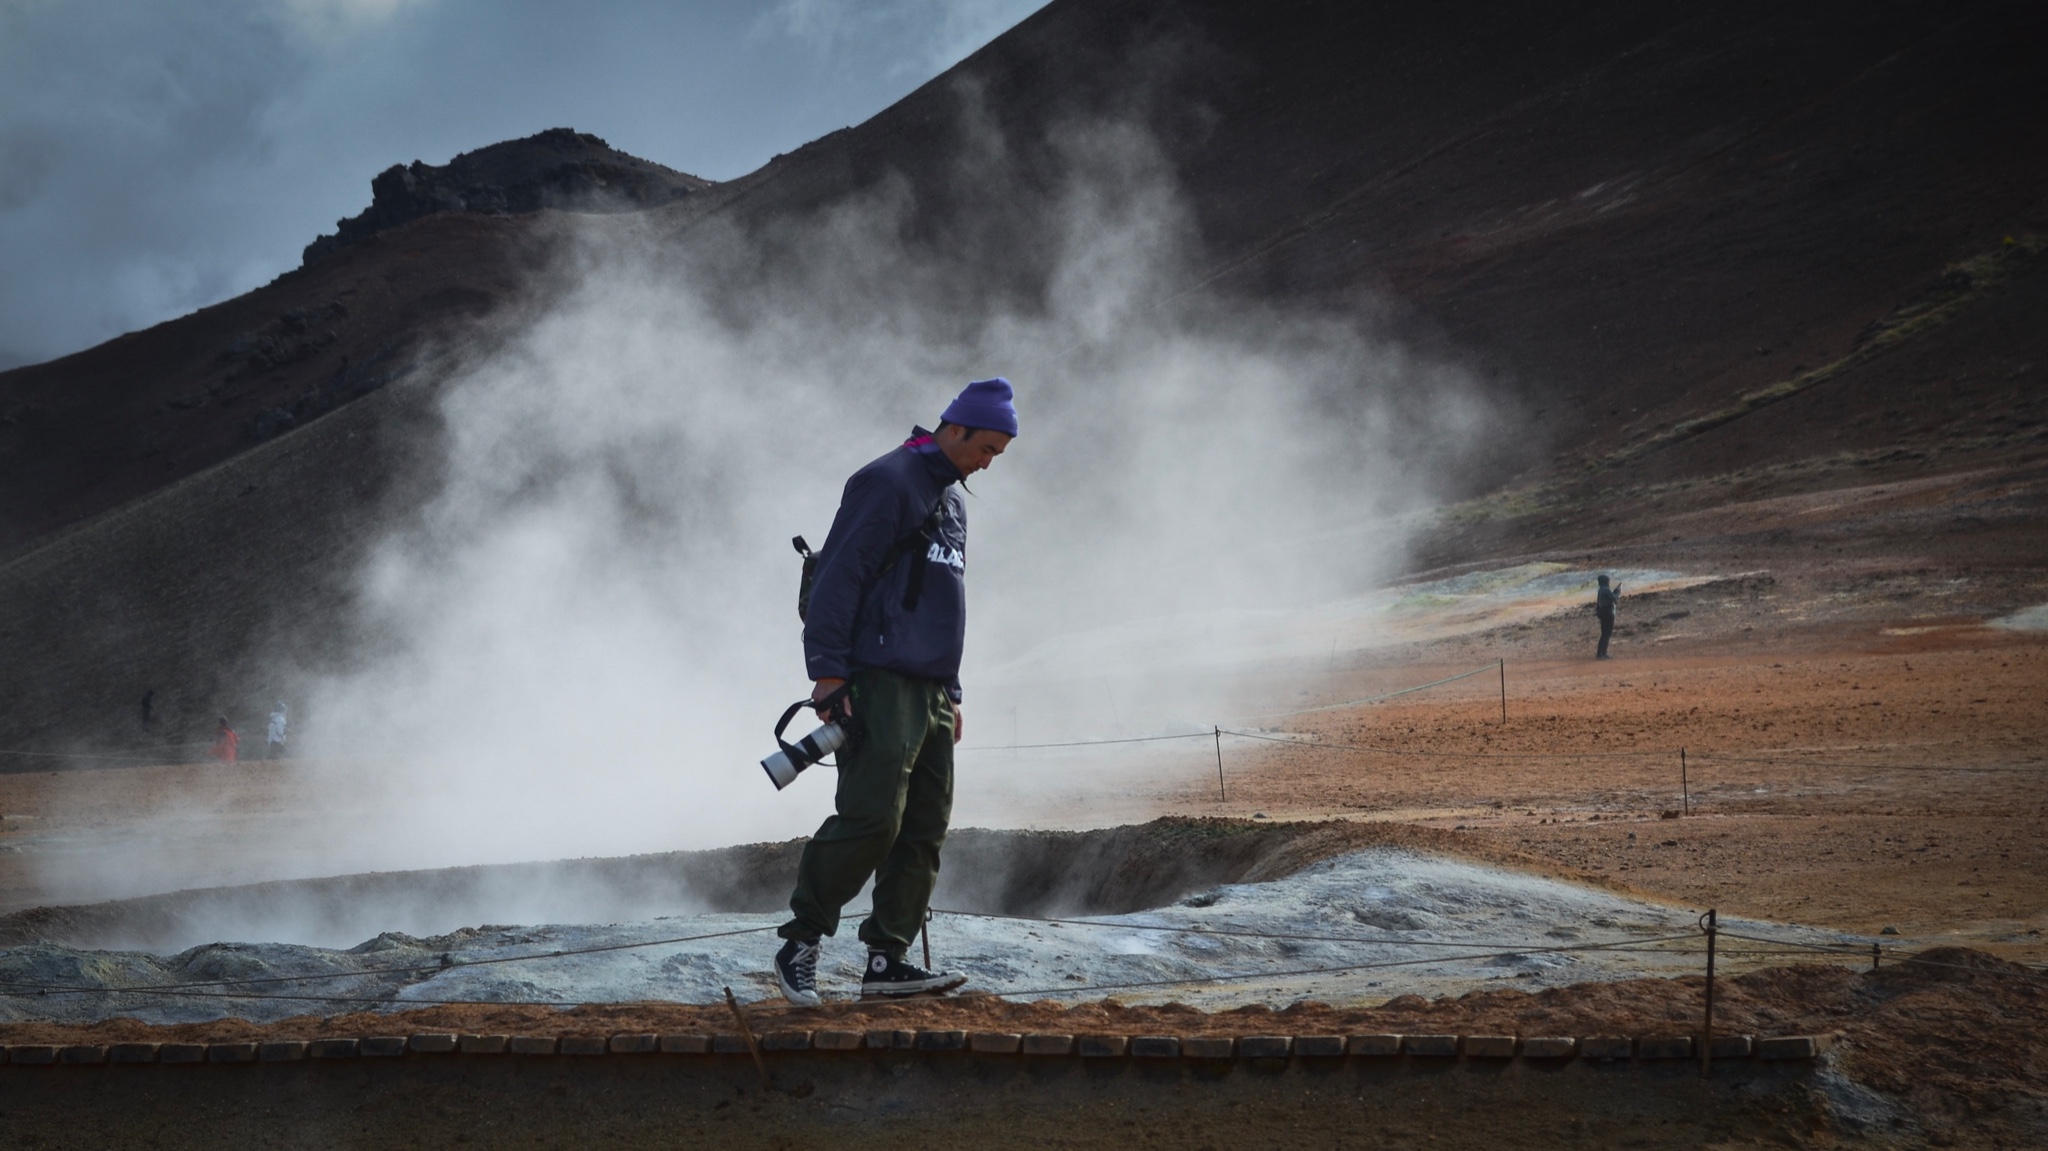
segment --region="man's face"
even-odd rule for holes
[[[941,449],[965,478],[989,467],[995,458],[1002,454],[1013,437],[997,431],[970,429],[957,425],[950,425],[939,432],[935,438]]]

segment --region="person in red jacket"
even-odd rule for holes
[[[211,755],[219,761],[229,763],[237,762],[239,737],[231,727],[226,717],[219,717],[216,739],[211,749]]]

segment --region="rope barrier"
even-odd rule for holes
[[[1191,732],[1156,736],[1007,745],[970,747],[958,750],[989,751],[1006,751],[1053,748],[1085,747],[1154,742],[1169,740],[1212,737],[1212,732]]]
[[[1806,760],[1793,757],[1763,758],[1694,751],[1692,758],[1711,762],[1876,771],[1973,772],[2036,774],[2048,772],[2048,765],[1962,765],[1854,763]]]
[[[1438,956],[1165,979],[1109,982],[1053,987],[976,991],[947,997],[956,1000],[1010,997],[1062,997],[1077,994],[1233,983],[1379,970],[1444,963],[1466,963],[1585,951],[1641,951],[1657,944],[1693,941],[1699,937],[1687,933],[1616,943],[1601,943],[1523,948],[1457,956]],[[219,999],[347,1004],[376,1004],[418,1006],[523,1006],[571,1008],[593,1005],[587,1001],[430,998],[397,999],[376,995],[319,995],[292,993],[235,994],[226,992],[178,991],[168,987],[134,988],[64,988],[49,986],[28,991],[0,990],[0,996],[15,998],[61,991]],[[1783,951],[1728,951],[1723,954],[1809,954],[1819,952],[1860,959],[1862,954],[1845,952],[1835,945],[1806,944],[1727,932],[1735,938],[1781,945]],[[1962,970],[1981,974],[2043,978],[2039,973],[1993,970],[1931,961],[1910,954],[1902,959],[1925,966]],[[577,953],[657,945],[653,942],[584,950]],[[772,1003],[754,1005],[787,1012],[797,1007]],[[860,1001],[824,1004],[825,1009],[856,1006]],[[538,956],[507,957],[504,961],[554,957]],[[695,937],[706,938],[749,933],[744,931]],[[1686,954],[1665,950],[1658,954]]]
[[[1876,771],[1987,772],[2030,774],[2048,773],[2048,765],[1975,765],[1887,764],[1805,760],[1794,756],[1767,757],[1735,755],[1707,751],[1654,748],[1624,751],[1524,752],[1463,752],[1369,744],[1340,743],[1214,726],[1209,730],[1147,736],[993,745],[970,745],[958,751],[1011,751],[1114,746],[1227,736],[1309,749],[1356,752],[1405,757],[1486,760],[1561,760],[1662,758],[1689,753],[1692,758],[1709,762]],[[1367,697],[1290,711],[1249,715],[1243,720],[1285,718],[1370,704],[1434,688],[1499,669],[1504,678],[1505,660],[1496,661],[1437,680]],[[142,763],[162,763],[160,757],[111,752],[52,752],[0,748],[0,755],[43,758],[113,760]],[[203,742],[157,744],[164,748],[202,749],[211,746]]]
[[[1370,744],[1341,743],[1215,726],[1208,732],[1197,731],[1154,736],[963,747],[960,751],[1013,751],[1123,745],[1223,736],[1317,750],[1358,752],[1412,758],[1573,761],[1607,759],[1640,760],[1690,756],[1708,762],[1880,771],[2048,773],[2048,765],[1980,765],[1884,764],[1805,760],[1795,757],[1763,758],[1675,748],[1650,748],[1623,751],[1523,752],[1450,751]],[[1495,670],[1503,675],[1503,709],[1505,705],[1505,660],[1497,660],[1483,666],[1440,679],[1373,696],[1285,712],[1254,714],[1243,719],[1284,718],[1364,705],[1426,690]]]
[[[1861,943],[1815,944],[1740,933],[1725,930],[1721,933],[1730,938],[1741,939],[1748,942],[1764,943],[1808,952],[1823,951],[1831,953],[1864,955]],[[1842,950],[1853,946],[1859,949],[1853,952]]]
[[[198,981],[183,983],[147,985],[118,989],[124,991],[173,993],[195,988],[242,986],[272,983],[321,981],[387,974],[437,973],[465,968],[535,960],[560,958],[678,944],[772,931],[776,925],[758,927],[681,937],[523,955],[408,966],[362,969],[353,971]],[[43,994],[58,992],[93,993],[110,989],[44,984]],[[0,983],[0,989],[22,984]],[[855,911],[849,915],[865,915]]]
[[[0,984],[0,988],[35,986],[40,996],[55,993],[98,993],[117,990],[124,993],[179,993],[195,989],[334,980],[385,974],[440,973],[463,968],[604,953],[733,937],[775,930],[775,924],[687,936],[493,958],[310,974],[269,976],[142,985],[117,989],[51,984]],[[1319,935],[1196,927],[1120,924],[1087,919],[1039,917],[933,909],[935,913],[963,917],[1069,926],[1296,941],[1484,949],[1519,946],[1511,941],[1494,940],[1459,942],[1402,938]],[[1627,950],[1656,936],[1636,939],[1574,945],[1563,950]],[[850,917],[865,915],[864,911],[844,913]]]
[[[1886,953],[1884,957],[1904,965],[1909,963],[1917,967],[1934,968],[1970,972],[1982,975],[2043,981],[2048,981],[2048,971],[2029,968],[2019,971],[1998,970],[1922,959],[1918,953]],[[1815,951],[1796,947],[1790,949],[1772,950],[1747,950],[1739,951],[1724,949],[1723,954],[1738,954],[1752,956],[1792,955],[1815,955]],[[1868,952],[1829,951],[1824,954],[1861,962],[1871,958]]]
[[[1860,949],[1860,945],[1840,944],[1811,944],[1724,931],[1723,935],[1751,942],[1767,943],[1790,949],[1787,954],[1807,954],[1822,953],[1861,960],[1869,957],[1870,953]],[[1981,974],[2036,979],[2048,979],[2048,970],[2015,963],[2021,971],[2004,971],[1924,959],[1924,952],[1892,953],[1888,956],[1899,962],[1909,962],[1928,967],[1968,971]],[[1858,951],[1846,950],[1852,946],[1858,946]]]
[[[1155,987],[1189,986],[1226,982],[1240,982],[1293,977],[1305,975],[1342,973],[1444,963],[1466,963],[1576,950],[1580,948],[1557,947],[1528,949],[1457,956],[1436,956],[1407,960],[1384,961],[1257,972],[1247,972],[1177,979],[1118,982],[1050,988],[973,991],[950,996],[954,999],[993,998],[1007,996],[1052,996]],[[1640,940],[1641,945],[1692,939],[1694,935],[1689,934]]]
[[[1222,728],[1216,729],[1221,735],[1314,750],[1361,752],[1401,757],[1483,760],[1547,760],[1568,761],[1598,759],[1638,760],[1672,758],[1681,754],[1677,748],[1649,748],[1629,751],[1523,752],[1467,752],[1412,748],[1383,745],[1327,742],[1317,739]],[[1686,749],[1693,760],[1717,763],[1738,763],[1848,770],[1941,772],[1952,773],[1989,772],[2025,774],[2048,774],[2048,765],[1956,765],[1855,763],[1778,758],[1741,757]],[[1156,736],[992,746],[965,746],[959,751],[1004,751],[1101,746],[1211,737],[1214,732],[1195,732]]]
[[[1496,941],[1459,942],[1389,937],[1333,936],[1196,926],[1180,927],[935,909],[936,913],[961,917],[1105,929],[1301,941],[1419,947],[1494,948],[1476,953],[1177,978],[968,992],[952,999],[1030,996],[1047,997],[1107,991],[1238,982],[1438,964],[1462,964],[1500,959],[1589,952],[1641,952],[1658,945],[1697,940],[1695,933],[1537,946],[1512,945]],[[389,993],[348,995],[271,992],[238,993],[222,989],[275,983],[321,981],[384,974],[440,973],[463,968],[588,955],[756,934],[774,929],[774,924],[726,931],[515,956],[304,975],[289,975],[122,987],[83,987],[68,984],[0,983],[0,997],[15,999],[63,994],[132,995],[224,1000],[434,1006],[537,1006],[568,1008],[588,1005],[587,1001],[424,998],[397,999]],[[1821,954],[1862,959],[1861,945],[1806,943],[1722,930],[1729,938],[1770,945],[1769,949],[1726,950],[1723,954],[1748,956]],[[2028,968],[2012,972],[1935,961],[1911,953],[1894,958],[1926,966],[2000,976],[2045,979],[2048,973]],[[1684,954],[1664,949],[1657,954]]]
[[[323,995],[286,993],[166,992],[119,988],[98,988],[84,989],[53,986],[45,991],[24,992],[0,991],[0,998],[28,998],[65,991],[114,995],[126,994],[163,997],[175,995],[182,998],[236,1001],[284,1001],[352,1004],[397,1004],[423,1006],[538,1006],[569,1009],[593,1005],[591,1001],[545,1000],[413,999],[398,1000],[386,995]]]
[[[1412,686],[1379,695],[1287,712],[1265,713],[1240,717],[1245,720],[1279,718],[1344,708],[1382,701],[1440,686],[1487,672],[1504,669],[1504,661],[1497,660],[1481,667],[1427,683]],[[966,748],[961,750],[1006,751],[1142,743],[1181,739],[1212,737],[1217,733],[1239,735],[1244,734],[1212,725],[1212,730],[1142,737],[985,746]]]
[[[1283,718],[1379,702],[1461,680],[1504,667],[1504,660],[1497,660],[1482,667],[1450,676],[1442,679],[1370,697],[1284,712],[1254,714],[1241,719],[1257,719]]]
[[[976,991],[948,997],[952,999],[1060,995],[1151,987],[1183,986],[1445,963],[1469,963],[1502,958],[1592,950],[1639,950],[1653,944],[1693,939],[1689,934],[1643,938],[1630,945],[1593,944],[1549,946],[1455,956],[1432,956],[1422,958],[1275,971],[1231,973],[1176,979],[1073,985],[1054,988]],[[178,991],[166,986],[126,988],[85,988],[62,985],[9,984],[0,989],[0,998],[42,997],[52,993],[117,994],[250,1001],[280,1001],[338,1003],[381,1003],[426,1006],[538,1006],[570,1008],[591,1005],[586,1001],[393,998],[387,995],[319,995],[277,992],[241,994],[228,992]],[[504,961],[554,957],[546,955],[507,957]],[[649,943],[598,949],[616,950],[631,946],[653,946]]]
[[[1316,750],[1363,752],[1417,758],[1512,760],[1655,759],[1680,756],[1680,749],[1652,749],[1606,752],[1462,752],[1331,742],[1223,728],[1222,735]],[[1803,766],[1857,770],[1886,771],[1894,770],[1940,772],[2007,772],[2033,774],[2048,772],[2048,765],[2037,767],[2017,765],[1890,765],[1747,758],[1685,749],[1693,760]]]
[[[946,997],[953,1000],[1027,996],[1048,997],[1109,991],[1254,981],[1448,963],[1465,963],[1585,951],[1643,951],[1656,944],[1692,941],[1700,937],[1690,933],[1642,938],[1632,941],[1522,948],[1467,955],[1429,957],[1168,979],[1109,982],[1055,987],[977,991]],[[394,998],[386,996],[358,996],[261,993],[243,995],[203,992],[180,992],[164,988],[72,988],[51,986],[33,991],[39,996],[55,991],[108,994],[132,994],[242,1000],[341,1003],[377,1003],[425,1006],[537,1006],[570,1008],[593,1005],[587,1001]],[[1778,944],[1789,950],[1768,952],[1723,950],[1722,954],[1810,954],[1817,952],[1861,959],[1862,953],[1841,951],[1838,945],[1807,944],[1724,932],[1734,938]],[[1925,966],[2012,977],[2047,978],[2043,973],[2002,971],[1926,960],[1911,954],[1897,958]],[[0,989],[0,997],[23,998],[30,992]],[[769,1009],[795,1010],[794,1005],[770,1004]],[[554,957],[538,955],[507,958],[503,961]],[[629,946],[654,946],[649,943],[591,950],[614,950]],[[1687,954],[1665,950],[1657,954]],[[826,1004],[827,1008],[854,1004]]]
[[[1677,750],[1651,749],[1623,752],[1454,752],[1367,745],[1332,743],[1229,729],[1221,729],[1226,735],[1311,749],[1368,752],[1400,756],[1472,759],[1565,759],[1618,758],[1639,759],[1676,756]]]
[[[1460,942],[1391,937],[1306,934],[1219,928],[1129,924],[1086,919],[1037,917],[994,913],[979,913],[945,909],[933,909],[935,913],[959,917],[1106,929],[1292,941],[1485,949],[1520,946],[1515,941],[1491,940]],[[1664,937],[1637,937],[1630,939],[1571,946],[1577,950],[1627,950],[1636,943]]]

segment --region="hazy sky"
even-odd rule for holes
[[[252,289],[297,264],[304,244],[369,203],[369,178],[394,162],[443,163],[459,152],[561,125],[597,134],[622,150],[714,180],[735,177],[822,134],[866,119],[1030,14],[1038,0],[57,0],[0,0],[0,368],[50,359]]]

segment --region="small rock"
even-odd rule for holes
[[[1892,925],[1886,925],[1881,930],[1880,934],[1885,935],[1899,935],[1900,933],[1897,927]]]

